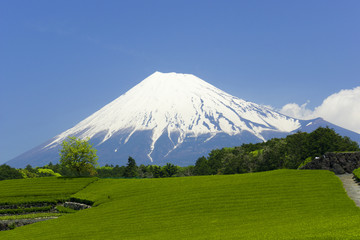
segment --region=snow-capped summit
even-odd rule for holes
[[[138,163],[152,164],[162,164],[168,162],[172,162],[180,165],[193,164],[199,156],[205,155],[213,149],[228,146],[236,146],[246,142],[259,142],[277,136],[283,136],[302,127],[301,121],[286,116],[254,103],[248,102],[233,96],[215,87],[194,75],[188,74],[155,72],[121,96],[105,106],[72,128],[58,135],[48,142],[20,156],[8,163],[18,166],[17,162],[23,162],[23,164],[41,165],[57,161],[59,145],[68,136],[76,136],[82,138],[89,138],[98,152],[100,164],[125,164],[128,156],[133,156]]]
[[[45,147],[55,147],[71,134],[83,138],[92,138],[101,132],[102,138],[100,145],[104,143],[115,134],[120,132],[127,132],[127,136],[120,141],[118,146],[114,146],[114,149],[125,145],[136,131],[151,130],[151,140],[150,149],[147,155],[151,161],[151,155],[157,141],[162,134],[166,134],[173,145],[173,149],[169,149],[168,153],[182,144],[186,137],[196,137],[203,134],[211,134],[207,141],[218,133],[225,133],[231,136],[247,131],[252,133],[260,139],[265,140],[261,133],[267,130],[290,132],[300,127],[299,121],[271,111],[254,103],[250,103],[230,95],[191,74],[167,73],[155,72],[124,94],[72,128],[56,137],[54,141]],[[176,138],[171,134],[176,133]]]

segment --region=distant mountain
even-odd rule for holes
[[[309,132],[320,126],[328,126],[333,128],[338,132],[360,142],[360,135],[329,123],[320,118],[307,121],[295,119],[276,112],[266,107],[237,98],[213,86],[192,74],[164,73],[156,72],[124,94],[76,125],[43,144],[11,160],[7,164],[16,167],[23,167],[29,164],[33,166],[42,166],[50,162],[56,163],[59,158],[58,152],[61,142],[68,136],[76,136],[82,138],[90,138],[90,141],[98,151],[100,165],[108,164],[121,165],[126,164],[128,156],[135,158],[138,164],[153,164],[162,165],[169,162],[179,165],[185,165],[194,164],[197,158],[203,155],[207,155],[212,149],[230,146],[238,146],[244,143],[265,141],[275,137],[283,137],[298,130]]]

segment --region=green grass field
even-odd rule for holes
[[[98,179],[95,178],[65,178],[48,177],[44,178],[36,178],[22,179],[8,180],[0,181],[0,205],[9,204],[29,203],[34,202],[52,202],[67,199],[73,194],[79,191],[84,188],[88,185]]]
[[[331,172],[319,170],[279,170],[275,171],[249,174],[155,179],[99,179],[73,196],[94,201],[96,207],[70,214],[51,220],[21,227],[8,231],[0,232],[0,239],[153,239],[360,239],[360,210],[346,194],[339,179]]]

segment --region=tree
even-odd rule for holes
[[[26,170],[32,173],[36,173],[36,169],[35,169],[29,164],[25,167],[25,171]]]
[[[60,151],[60,163],[64,166],[69,169],[77,176],[91,176],[96,174],[95,167],[97,163],[98,158],[96,154],[96,151],[88,141],[88,139],[84,140],[74,137],[68,137],[67,140],[64,140],[61,145],[62,147]]]
[[[149,167],[152,174],[152,177],[155,178],[160,178],[161,176],[161,167],[156,165],[152,165]]]
[[[178,169],[174,164],[168,163],[164,166],[163,165],[161,172],[162,172],[162,176],[165,177],[171,177],[177,173],[178,171]]]
[[[5,164],[4,164],[0,166],[0,180],[11,179],[19,179],[23,178],[22,174],[17,170],[16,169],[9,166]]]
[[[208,163],[208,161],[204,156],[202,157],[201,157],[196,161],[194,169],[194,174],[197,175],[210,175],[211,173],[211,169]]]
[[[42,168],[38,168],[37,170],[39,178],[40,177],[50,177],[54,176],[56,177],[60,177],[62,176],[58,173],[55,173],[52,169]]]
[[[113,168],[112,173],[112,177],[123,177],[124,175],[125,170],[126,168],[125,166],[121,166],[121,167],[118,165],[117,165]]]
[[[131,157],[129,156],[127,165],[125,169],[124,176],[125,177],[129,178],[133,178],[138,176],[138,166],[136,165],[136,161]]]

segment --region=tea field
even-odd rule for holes
[[[54,219],[0,232],[0,239],[156,239],[360,239],[360,210],[346,194],[338,177],[331,172],[320,170],[278,170],[267,172],[233,175],[207,176],[153,179],[99,179],[81,190],[80,183],[73,197],[94,201],[94,207]],[[6,186],[0,181],[0,202],[9,197],[3,190]],[[33,197],[44,189],[35,188],[27,193]],[[20,187],[18,191],[27,192]],[[55,192],[53,196],[61,196]]]
[[[13,204],[21,204],[35,202],[52,202],[61,201],[69,198],[73,194],[79,191],[84,188],[91,183],[97,180],[96,178],[65,178],[47,177],[45,178],[34,178],[22,179],[6,180],[0,181],[0,205]]]

